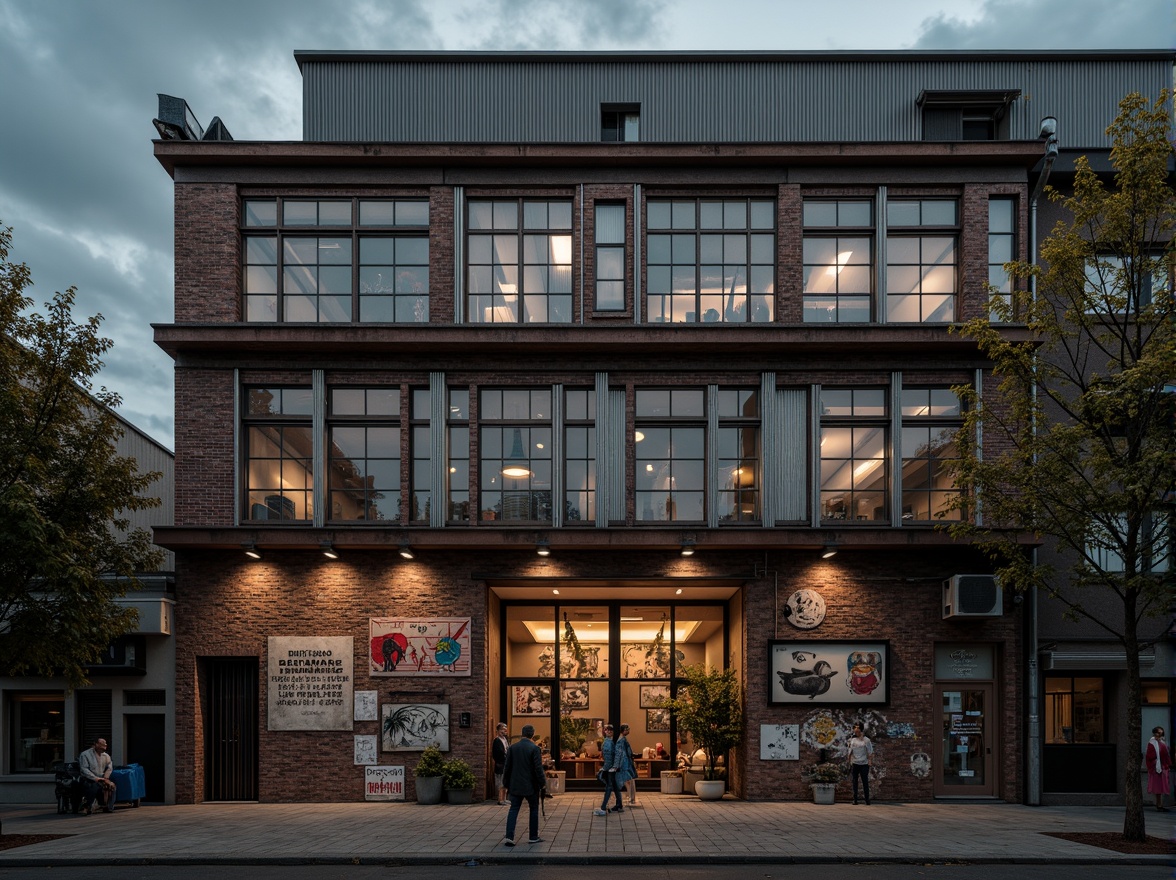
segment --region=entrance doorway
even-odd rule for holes
[[[205,801],[254,801],[258,799],[258,679],[259,671],[258,658],[205,658],[200,661],[205,685],[205,728],[204,733]]]
[[[995,795],[996,769],[994,765],[993,745],[996,741],[996,718],[992,684],[962,683],[954,684],[937,684],[935,699],[940,708],[942,729],[939,766],[935,775],[934,795],[939,796],[991,797]]]
[[[166,778],[165,757],[165,716],[162,714],[124,715],[126,732],[126,755],[128,763],[138,763],[143,767],[145,788],[144,799],[149,802],[157,802],[162,803],[165,799],[165,782]]]
[[[503,714],[513,739],[526,723],[534,726],[546,760],[565,775],[568,787],[596,787],[604,722],[630,725],[629,743],[635,757],[639,786],[653,787],[662,772],[676,767],[679,753],[693,754],[693,744],[679,739],[665,703],[674,695],[683,665],[704,663],[722,668],[729,651],[726,603],[651,602],[642,604],[618,601],[593,603],[503,603]]]

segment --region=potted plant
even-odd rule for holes
[[[678,769],[672,770],[663,770],[660,774],[660,790],[662,794],[679,794],[683,793],[683,780],[684,774],[682,770]]]
[[[422,753],[414,770],[417,800],[418,804],[437,804],[441,802],[443,779],[446,762],[442,753],[436,744],[428,746]]]
[[[443,770],[443,778],[448,802],[452,804],[467,804],[472,803],[473,793],[477,780],[469,764],[463,759],[456,758],[445,762]]]
[[[815,804],[834,804],[836,785],[842,778],[841,768],[835,764],[826,762],[811,765],[806,771],[806,775],[810,781]]]
[[[741,743],[743,733],[743,723],[741,693],[735,671],[731,669],[722,670],[700,664],[682,668],[686,691],[668,703],[678,725],[706,755],[703,780],[695,784],[695,792],[703,799],[720,799],[725,791],[725,771],[719,771],[718,762],[726,756],[728,751]]]

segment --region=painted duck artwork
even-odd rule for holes
[[[807,696],[812,699],[827,692],[830,687],[832,677],[838,673],[830,664],[822,660],[815,663],[811,670],[798,669],[794,667],[791,672],[777,671],[785,692],[798,696]]]

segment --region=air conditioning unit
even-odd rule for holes
[[[943,619],[966,618],[987,618],[1000,617],[1003,613],[1003,594],[998,579],[992,575],[961,574],[953,576],[943,583]]]

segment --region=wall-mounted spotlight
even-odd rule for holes
[[[332,542],[328,541],[324,541],[320,543],[320,549],[324,556],[333,560],[340,558],[338,552],[333,546]]]
[[[406,560],[414,560],[415,555],[409,543],[405,542],[400,545],[399,551],[399,555]]]
[[[682,541],[680,549],[680,554],[684,557],[689,557],[694,555],[695,551],[695,543],[692,537],[685,537]]]
[[[837,554],[838,548],[834,545],[826,545],[823,549],[821,556],[822,559],[827,559],[831,558]]]
[[[546,539],[539,539],[536,543],[536,551],[539,556],[546,557],[550,555],[550,548]]]
[[[242,543],[242,549],[245,555],[250,558],[256,560],[261,558],[262,556],[261,552],[253,541],[248,541]]]

